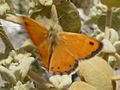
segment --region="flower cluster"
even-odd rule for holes
[[[31,86],[31,83],[28,79],[28,82],[24,82],[22,85],[22,81],[21,83],[20,80],[23,81],[25,81],[23,80],[27,77],[30,67],[30,65],[34,62],[35,58],[30,55],[32,54],[28,53],[23,54],[21,53],[17,54],[15,51],[11,51],[8,57],[8,58],[0,60],[0,73],[2,77],[2,78],[5,82],[4,88],[5,86],[6,88],[6,84],[9,84],[7,83],[14,85],[14,90],[20,90],[18,89],[26,90],[30,90],[28,89],[22,89],[25,88],[31,88],[28,86]],[[11,90],[13,90],[12,88]]]

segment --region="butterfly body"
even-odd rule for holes
[[[39,23],[38,23],[34,20],[30,18],[24,16],[23,19],[23,21],[25,25],[27,31],[30,36],[30,37],[33,42],[37,47],[38,48],[41,59],[41,62],[44,66],[49,72],[58,73],[64,74],[65,73],[69,73],[75,69],[78,65],[78,61],[81,60],[92,57],[93,56],[99,52],[102,48],[102,43],[97,40],[82,34],[79,34],[67,32],[54,30],[54,28],[52,28],[49,30],[48,30],[43,26]]]

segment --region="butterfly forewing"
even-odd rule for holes
[[[70,33],[66,32],[68,33],[64,32],[60,32],[58,35],[59,39],[59,44],[63,46],[65,46],[63,47],[67,49],[65,50],[67,50],[77,59],[84,59],[89,58],[95,55],[101,50],[103,45],[102,44],[101,42],[95,39],[82,34]]]
[[[30,37],[33,42],[37,47],[39,51],[42,62],[42,63],[45,67],[46,68],[48,69],[49,63],[49,59],[48,61],[49,57],[49,53],[48,46],[49,45],[48,40],[48,30],[44,27],[42,26],[34,20],[25,16],[22,17],[23,21],[23,22],[25,26],[26,30],[28,33]]]
[[[21,17],[23,18],[23,22],[25,26],[26,30],[28,33],[34,44],[38,46],[46,40],[47,40],[48,36],[48,30],[40,24],[38,23],[34,20],[25,16]]]

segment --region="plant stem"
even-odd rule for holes
[[[109,53],[103,53],[103,54],[102,58],[108,62],[108,59]]]
[[[112,23],[112,8],[108,8],[106,15],[107,13],[106,18],[105,33],[106,39],[108,39],[108,41],[111,35],[109,34],[111,34],[109,30],[110,30]],[[109,54],[108,53],[104,53],[103,59],[104,58],[105,60],[109,60],[108,59]]]
[[[106,18],[106,27],[111,28],[112,22],[112,8],[108,8]]]
[[[0,27],[0,37],[2,40],[5,46],[5,51],[4,56],[1,56],[0,54],[1,57],[0,58],[3,57],[1,58],[6,58],[9,54],[11,51],[12,50],[14,50],[14,48],[12,44],[6,34],[1,26]]]
[[[106,15],[107,13],[106,17],[106,21],[105,30],[106,38],[109,39],[110,37],[110,30],[109,32],[110,29],[108,28],[111,28],[112,22],[112,8],[108,8],[107,12]]]
[[[40,90],[49,90],[49,86],[46,85],[49,85],[49,83],[45,81],[42,77],[43,76],[41,76],[37,73],[31,70],[29,72],[29,76],[33,79],[36,85],[36,88]]]

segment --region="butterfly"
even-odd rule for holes
[[[86,35],[74,33],[61,31],[54,30],[51,28],[50,30],[46,29],[46,28],[36,21],[26,16],[22,16],[22,17],[24,24],[25,27],[31,39],[38,49],[41,58],[41,62],[43,65],[49,72],[65,74],[63,73],[70,73],[78,66],[78,62],[81,60],[89,58],[94,56],[95,55],[102,49],[103,45],[101,42],[93,38],[89,37]]]

